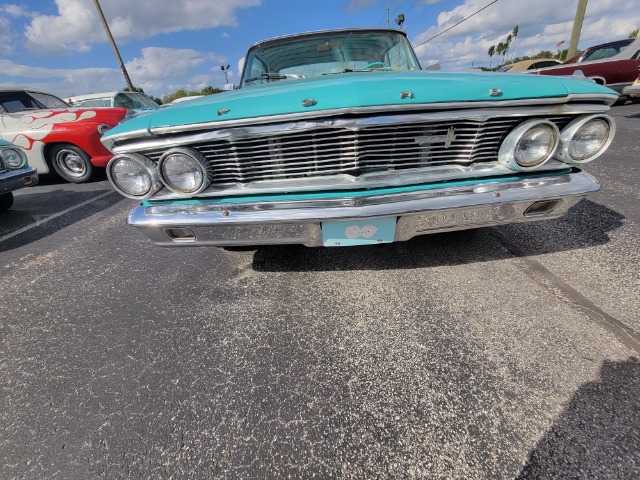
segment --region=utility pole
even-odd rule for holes
[[[387,6],[387,15],[386,26],[389,27],[390,25],[390,3],[388,3]]]
[[[571,58],[577,54],[577,49],[580,37],[582,27],[587,5],[587,0],[579,0],[575,18],[572,31],[570,42],[567,55],[567,59]]]
[[[105,30],[108,38],[111,44],[116,57],[123,74],[125,81],[130,91],[134,91],[134,88],[126,69],[119,52],[114,39],[111,33],[108,25],[98,0],[94,0],[95,5]]]

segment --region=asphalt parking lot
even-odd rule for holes
[[[136,204],[112,191],[106,179],[77,186],[44,177],[41,185],[18,191],[13,208],[0,216],[0,479],[176,478],[636,478],[640,468],[640,156],[640,104],[612,107],[619,133],[607,154],[586,169],[602,182],[601,191],[578,203],[564,219],[420,237],[405,243],[341,249],[313,249],[296,246],[262,248],[254,252],[230,252],[213,248],[164,249],[154,246],[124,223],[127,212]]]

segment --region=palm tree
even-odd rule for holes
[[[496,52],[499,58],[505,51],[505,45],[503,42],[499,42],[496,49]]]
[[[504,55],[505,63],[506,61],[507,53],[508,53],[512,39],[512,38],[511,34],[509,34],[506,39],[505,46]]]
[[[519,30],[519,26],[517,25],[514,26],[511,36],[512,35],[514,46],[514,53],[515,51],[515,47],[516,39],[518,35]]]
[[[490,56],[490,69],[492,65],[492,58],[496,51],[495,45],[491,45],[493,46],[490,46],[487,53],[488,53],[488,56]]]

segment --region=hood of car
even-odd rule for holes
[[[47,118],[54,119],[57,123],[72,122],[82,122],[103,123],[111,125],[116,125],[122,121],[127,115],[128,110],[125,108],[117,108],[70,108],[64,109],[60,108],[50,109],[43,109],[32,111],[17,112],[12,116],[32,116],[38,118]]]
[[[378,107],[383,111],[393,108],[395,112],[453,103],[495,102],[497,107],[500,102],[519,100],[547,98],[558,98],[560,102],[568,96],[578,94],[601,96],[618,95],[611,90],[584,79],[484,73],[452,73],[420,71],[403,73],[380,71],[348,73],[298,80],[279,80],[266,85],[254,86],[204,97],[182,104],[174,105],[131,118],[109,132],[104,139],[133,131],[161,129],[169,127],[205,124],[215,127],[215,123],[222,122],[229,127],[229,122],[255,118],[273,117],[317,112],[318,116],[329,114],[333,111]]]

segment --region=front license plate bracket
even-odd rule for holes
[[[383,243],[390,243],[394,241],[397,220],[397,216],[381,218],[322,222],[323,245],[328,247],[331,246],[348,246],[369,245]]]

